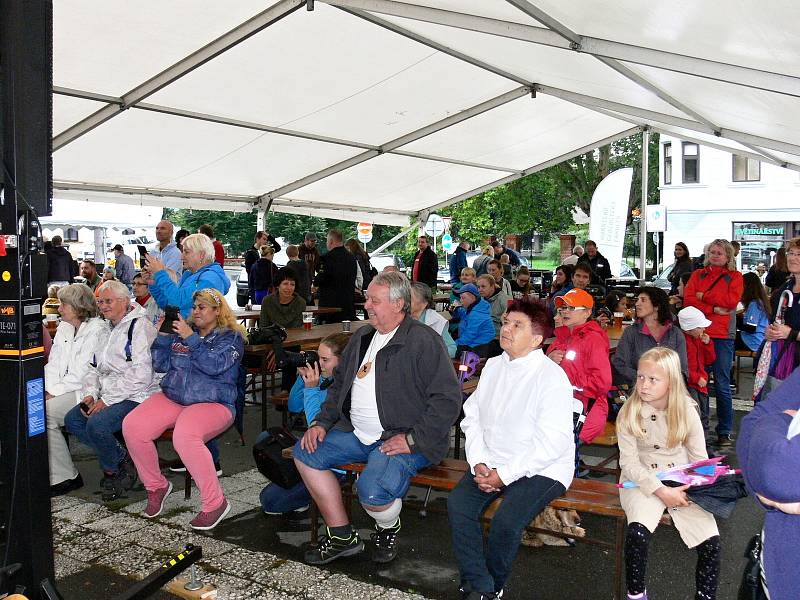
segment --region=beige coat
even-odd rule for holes
[[[690,420],[689,434],[685,443],[674,448],[667,448],[667,430],[666,411],[654,409],[647,404],[643,404],[640,417],[640,425],[647,435],[642,439],[638,439],[618,428],[617,432],[620,451],[621,481],[630,480],[638,484],[637,488],[620,490],[621,503],[626,514],[628,523],[639,522],[651,532],[655,530],[666,507],[654,492],[664,485],[654,475],[661,470],[707,458],[704,434],[700,418],[693,401],[687,397],[687,401],[690,405],[688,412]],[[684,542],[691,548],[719,533],[713,515],[692,502],[689,507],[669,509],[669,513]]]

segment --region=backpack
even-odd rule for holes
[[[253,455],[258,470],[273,483],[284,489],[290,489],[302,480],[293,460],[282,457],[282,453],[284,449],[293,447],[297,440],[287,429],[280,427],[273,427],[266,430],[269,434],[253,446]]]

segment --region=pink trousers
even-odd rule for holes
[[[201,403],[184,406],[170,400],[161,391],[146,399],[123,420],[123,434],[131,457],[146,489],[152,491],[164,488],[168,483],[159,467],[157,450],[154,442],[166,429],[173,428],[173,446],[200,490],[202,511],[209,512],[218,508],[224,500],[224,492],[219,482],[210,452],[204,444],[226,430],[233,423],[233,415],[227,407],[218,403]]]

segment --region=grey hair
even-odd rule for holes
[[[94,295],[91,289],[86,285],[82,283],[68,285],[60,288],[57,295],[60,302],[69,305],[75,312],[77,317],[82,321],[94,317],[98,316],[98,309]]]
[[[100,285],[99,292],[102,292],[108,290],[117,298],[130,298],[130,293],[126,285],[116,280],[109,280]]]
[[[577,255],[581,254],[585,251],[584,250],[583,246],[576,244],[573,249],[573,255]]]
[[[204,264],[210,264],[214,261],[215,255],[213,244],[211,240],[206,234],[192,234],[183,239],[182,243],[182,247],[193,252],[198,252],[204,257]]]
[[[708,266],[710,263],[709,251],[712,246],[718,246],[722,248],[726,254],[728,260],[726,266],[728,270],[735,271],[736,269],[736,265],[734,251],[733,247],[729,241],[724,239],[715,239],[707,245],[707,248],[705,249],[704,266]]]
[[[389,297],[390,301],[403,300],[403,312],[409,314],[411,309],[411,287],[407,278],[404,274],[397,272],[379,272],[372,280],[371,284],[381,285],[389,288]]]
[[[425,302],[427,308],[432,308],[432,292],[430,286],[422,282],[416,281],[410,284],[412,294],[416,294],[419,298]]]

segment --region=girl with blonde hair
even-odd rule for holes
[[[202,510],[189,524],[196,530],[213,529],[230,511],[230,505],[219,482],[213,458],[205,443],[222,433],[234,422],[240,360],[243,355],[245,332],[232,313],[223,295],[216,289],[207,288],[194,292],[191,314],[188,320],[179,319],[173,322],[172,333],[160,332],[151,349],[154,371],[165,373],[161,383],[161,391],[152,395],[126,417],[123,423],[123,431],[129,452],[147,492],[146,518],[154,518],[161,513],[173,485],[160,472],[155,442],[166,429],[172,428],[174,448],[200,489]]]
[[[716,596],[719,574],[720,548],[719,533],[713,515],[689,501],[685,492],[688,486],[670,487],[664,485],[655,474],[664,469],[708,458],[703,428],[696,405],[690,397],[684,384],[679,357],[674,350],[664,347],[656,347],[643,354],[639,360],[635,391],[625,403],[617,418],[617,433],[620,452],[621,481],[633,482],[634,487],[620,489],[620,499],[628,521],[625,548],[627,598],[647,600],[645,580],[649,542],[665,510],[669,512],[675,526],[688,547],[697,549],[698,557],[695,574],[696,599],[713,600]]]

